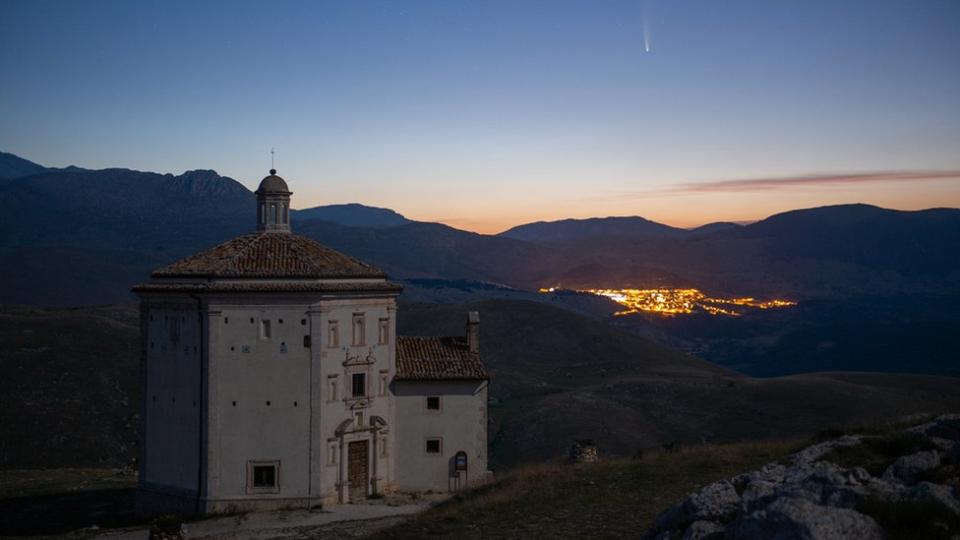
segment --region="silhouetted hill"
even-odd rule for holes
[[[23,177],[44,172],[46,168],[38,164],[9,153],[0,152],[0,179],[6,179]]]
[[[291,215],[292,219],[304,221],[317,219],[336,223],[347,226],[360,227],[390,227],[405,224],[411,222],[407,218],[391,209],[372,207],[355,203],[345,204],[328,205],[293,211]]]
[[[554,252],[548,248],[512,239],[466,232],[438,223],[412,222],[404,225],[386,228],[355,228],[319,221],[309,221],[296,224],[296,232],[311,237],[324,244],[387,270],[392,276],[400,278],[435,278],[479,280],[505,284],[527,286],[541,279],[553,262]]]
[[[567,266],[555,268],[550,282],[574,288],[690,285],[710,291],[748,296],[837,297],[861,294],[924,291],[960,290],[960,209],[942,209],[908,212],[858,205],[848,205],[787,212],[750,225],[703,234],[689,233],[668,238],[653,236],[606,236],[571,240],[554,245],[569,254]],[[589,265],[586,270],[571,275],[570,267]]]
[[[573,240],[597,236],[628,236],[665,235],[670,236],[680,234],[686,231],[635,216],[630,217],[615,217],[580,219],[568,219],[550,222],[543,221],[516,226],[499,234],[499,236],[533,242],[546,243]]]
[[[708,234],[739,229],[743,225],[731,222],[714,222],[697,227],[689,230],[690,233],[697,234]]]
[[[849,264],[870,268],[876,271],[893,271],[907,277],[958,276],[960,256],[960,209],[941,208],[916,211],[902,211],[885,209],[862,204],[823,207],[782,213],[742,228],[738,233],[744,237],[758,239],[767,243],[769,255],[773,258],[794,261],[829,261],[833,264]]]

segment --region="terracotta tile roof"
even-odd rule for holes
[[[258,278],[385,278],[386,274],[380,270],[320,244],[313,240],[299,235],[284,233],[258,232],[240,236],[207,250],[177,261],[152,273],[154,278],[187,277]]]
[[[330,292],[383,293],[401,293],[402,285],[385,281],[368,283],[346,282],[342,283],[332,282],[320,283],[312,282],[285,282],[251,281],[249,282],[220,282],[198,283],[154,282],[137,285],[133,288],[134,292],[142,293],[161,292],[208,293],[251,292],[315,292],[319,293]]]
[[[396,360],[397,367],[396,380],[483,380],[490,379],[478,353],[471,353],[465,339],[460,337],[419,337],[399,336],[397,341]]]

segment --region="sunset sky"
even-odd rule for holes
[[[296,207],[348,202],[390,207],[414,219],[436,221],[479,232],[497,232],[525,221],[634,214],[681,227],[721,220],[753,220],[787,209],[855,201],[905,209],[960,205],[960,3],[955,0],[772,1],[766,0],[531,1],[153,2],[57,2],[5,0],[0,7],[0,149],[49,166],[120,167],[171,173],[212,168],[254,189],[270,167],[270,148],[276,148],[277,170],[290,182]]]

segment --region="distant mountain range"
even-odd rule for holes
[[[380,267],[406,285],[405,299],[435,302],[472,302],[487,299],[537,299],[597,318],[613,312],[611,302],[595,297],[536,294],[537,287],[606,288],[696,287],[714,294],[800,300],[801,308],[752,315],[731,321],[704,316],[668,319],[642,315],[610,319],[612,323],[746,373],[764,376],[817,370],[860,369],[958,374],[956,365],[944,351],[955,350],[954,340],[943,333],[960,322],[952,307],[960,301],[960,209],[937,209],[907,212],[862,205],[842,205],[785,212],[751,224],[716,223],[690,230],[671,227],[638,217],[586,219],[522,225],[498,235],[476,234],[441,224],[411,221],[391,210],[348,203],[294,211],[294,231]],[[254,228],[254,195],[242,184],[209,170],[189,171],[178,176],[120,169],[48,168],[7,153],[0,156],[0,304],[95,305],[131,302],[130,286],[147,279],[150,271],[183,256],[217,244]]]
[[[557,285],[565,287],[689,286],[742,295],[831,296],[877,291],[960,290],[960,209],[944,209],[904,212],[863,205],[836,206],[786,212],[746,226],[720,222],[692,230],[674,228],[638,217],[586,219],[522,225],[498,235],[482,235],[434,223],[413,222],[392,210],[349,203],[295,211],[295,231],[388,270],[394,277],[479,280],[528,289]],[[90,170],[76,168],[50,169],[10,154],[1,154],[0,168],[7,177],[0,181],[0,278],[6,284],[0,292],[0,302],[66,305],[129,301],[129,286],[146,278],[150,269],[253,229],[253,194],[241,184],[210,170],[189,171],[178,176],[120,169]]]

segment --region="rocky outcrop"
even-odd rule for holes
[[[909,506],[914,513],[919,506],[924,509],[924,519],[939,530],[947,529],[959,537],[960,531],[953,531],[960,523],[960,415],[948,415],[909,429],[882,435],[851,435],[807,447],[782,462],[771,463],[759,469],[708,485],[659,517],[646,538],[723,539],[880,539],[885,537],[884,524],[897,514],[899,506]]]
[[[883,479],[887,481],[897,481],[908,484],[912,484],[916,482],[917,476],[922,473],[932,470],[939,466],[941,459],[941,453],[935,450],[923,451],[898,458],[894,463],[887,468],[883,475]]]

